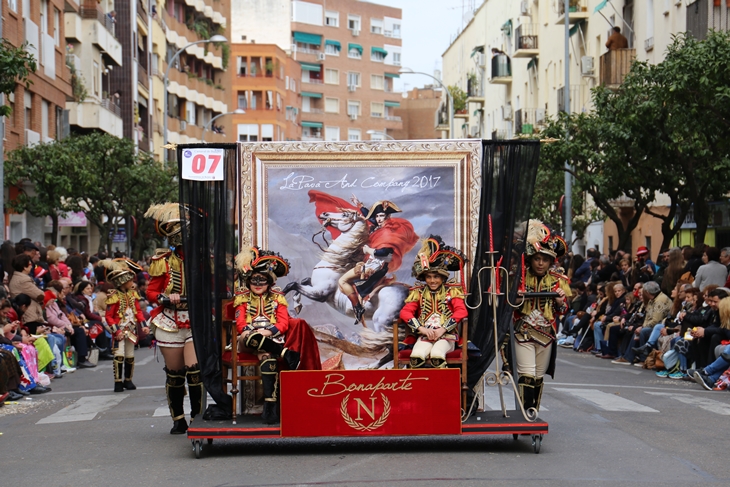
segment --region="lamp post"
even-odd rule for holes
[[[237,114],[245,114],[245,111],[241,109],[237,109],[231,112],[223,113],[222,113],[212,118],[204,127],[201,138],[203,143],[204,141],[205,143],[205,134],[209,126],[212,126],[214,121],[217,119],[226,115]]]
[[[381,135],[391,140],[395,140],[392,136],[388,135],[385,131],[379,132],[381,131],[372,130],[368,130],[367,129],[366,134],[373,136],[371,135]]]
[[[167,120],[168,116],[168,77],[170,69],[180,54],[188,48],[194,45],[208,43],[228,42],[227,37],[220,35],[213,35],[210,39],[191,42],[177,51],[173,56],[168,63],[163,80],[164,91],[163,94],[163,105],[164,109],[163,118],[163,145],[166,146],[168,142]]]
[[[450,107],[449,117],[450,127],[449,134],[449,138],[454,138],[454,103],[452,95],[446,87],[440,80],[433,76],[429,74],[421,72],[414,72],[412,69],[404,67],[399,70],[399,74],[417,74],[426,76],[432,78],[445,92],[448,98]]]

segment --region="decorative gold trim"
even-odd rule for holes
[[[239,143],[240,176],[239,193],[239,248],[256,245],[266,246],[264,230],[269,211],[260,203],[265,201],[266,183],[266,167],[286,166],[294,168],[311,166],[332,167],[341,166],[343,162],[359,166],[376,165],[418,166],[440,162],[455,166],[455,234],[457,238],[454,246],[465,250],[467,257],[473,261],[477,243],[480,198],[481,192],[481,167],[482,145],[480,140],[426,140],[422,141],[369,141],[353,143],[347,142],[287,142]],[[465,277],[468,283],[471,265],[465,268]]]

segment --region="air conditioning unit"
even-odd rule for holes
[[[513,119],[512,118],[512,107],[510,103],[506,104],[507,105],[502,106],[502,111],[503,119],[508,121]]]
[[[348,87],[348,91],[351,92],[355,92],[356,90],[356,85],[349,85]]]
[[[318,53],[318,59],[319,61],[323,61],[326,60],[326,54],[324,53]]]
[[[521,15],[525,16],[529,16],[530,14],[529,4],[528,0],[522,0],[520,7],[520,9]]]
[[[476,137],[478,136],[480,127],[478,126],[472,126],[471,129],[471,135],[472,137]]]
[[[358,117],[356,113],[355,115],[354,113],[349,115],[351,121],[356,121]]]
[[[475,56],[475,60],[478,66],[482,67],[485,66],[485,61],[486,57],[484,53],[477,53]]]
[[[545,122],[546,113],[545,109],[536,109],[536,113],[535,111],[536,117],[536,124],[544,124]]]
[[[594,76],[594,56],[582,56],[581,59],[581,70],[582,76]]]
[[[297,50],[297,44],[295,43],[294,42],[291,46],[291,52],[296,52]]]
[[[359,36],[360,31],[358,30],[360,29],[353,29],[352,31],[352,35],[355,37]]]

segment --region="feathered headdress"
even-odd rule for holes
[[[431,235],[423,241],[422,246],[417,255],[412,268],[412,276],[421,281],[425,279],[424,274],[428,272],[436,272],[448,279],[450,271],[458,271],[462,270],[466,259],[463,253],[459,250],[452,247],[446,246],[440,236]]]
[[[137,272],[141,272],[143,269],[136,263],[130,259],[122,258],[116,259],[106,259],[102,260],[97,263],[105,269],[105,278],[116,286],[118,287],[134,278]]]
[[[155,227],[158,234],[163,237],[168,238],[176,236],[182,232],[180,203],[168,203],[152,205],[147,211],[144,216],[155,220]]]
[[[270,276],[274,283],[278,277],[286,276],[289,271],[289,262],[278,253],[271,251],[263,250],[255,246],[242,250],[235,258],[235,266],[241,279],[245,282],[254,273],[261,273]]]
[[[542,253],[550,256],[553,258],[560,258],[567,252],[567,243],[558,235],[553,233],[545,224],[540,221],[535,219],[530,219],[528,225],[525,249],[526,256],[532,256],[538,253]]]

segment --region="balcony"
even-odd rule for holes
[[[146,69],[145,69],[141,63],[138,63],[138,81],[145,89],[149,90],[149,76]]]
[[[492,57],[491,64],[491,74],[490,83],[495,84],[512,84],[511,63],[510,57],[504,54],[500,54]]]
[[[589,18],[590,14],[588,10],[588,0],[570,0],[568,13],[569,23],[573,24],[579,21],[586,20]],[[565,21],[565,5],[563,0],[557,0],[558,6],[558,16],[556,24],[564,25]]]
[[[321,85],[323,84],[323,80],[310,78],[311,79],[303,79],[302,78],[301,83],[308,84],[316,84]]]
[[[89,40],[99,48],[105,56],[106,56],[119,66],[122,64],[122,48],[120,43],[116,38],[114,31],[114,24],[108,16],[102,12],[100,8],[81,7],[81,33],[75,35],[71,29],[67,34],[67,37],[74,37],[83,36],[84,41]],[[66,27],[74,27],[77,23],[73,21],[76,14],[72,13],[67,13],[64,15]]]
[[[616,89],[621,84],[628,73],[630,72],[631,66],[636,57],[636,49],[618,49],[608,51],[600,57],[600,83],[605,86],[611,89]]]
[[[402,118],[399,116],[393,116],[387,115],[383,118],[387,121],[400,122],[402,122]]]
[[[570,113],[581,113],[586,107],[584,103],[588,89],[585,85],[570,85]],[[557,89],[557,99],[558,111],[562,112],[566,112],[565,94],[565,90],[562,86]]]
[[[93,7],[93,6],[86,5],[81,6],[80,11],[82,19],[93,19],[98,21],[101,25],[101,26],[107,30],[109,34],[116,38],[115,31],[115,24],[110,17],[103,12],[100,6]]]
[[[100,130],[117,137],[123,137],[123,125],[120,108],[113,103],[108,98],[99,103],[92,101],[87,101],[79,103],[75,102],[67,102],[66,107],[69,112],[69,125],[76,126],[85,129],[91,129]]]
[[[302,113],[315,114],[323,114],[324,112],[324,110],[320,108],[310,108],[306,109],[302,108]]]
[[[515,50],[513,54],[514,58],[533,57],[539,55],[538,34],[539,28],[537,24],[521,24],[515,31]]]
[[[321,136],[304,136],[303,134],[302,139],[302,141],[309,141],[316,142],[323,141],[323,137]]]
[[[467,102],[484,103],[485,100],[484,95],[484,85],[475,77],[471,77],[467,79]]]
[[[545,109],[526,108],[517,110],[514,113],[514,134],[517,135],[522,134],[527,135],[531,135],[539,131],[539,128],[545,124],[545,119],[546,113]]]

